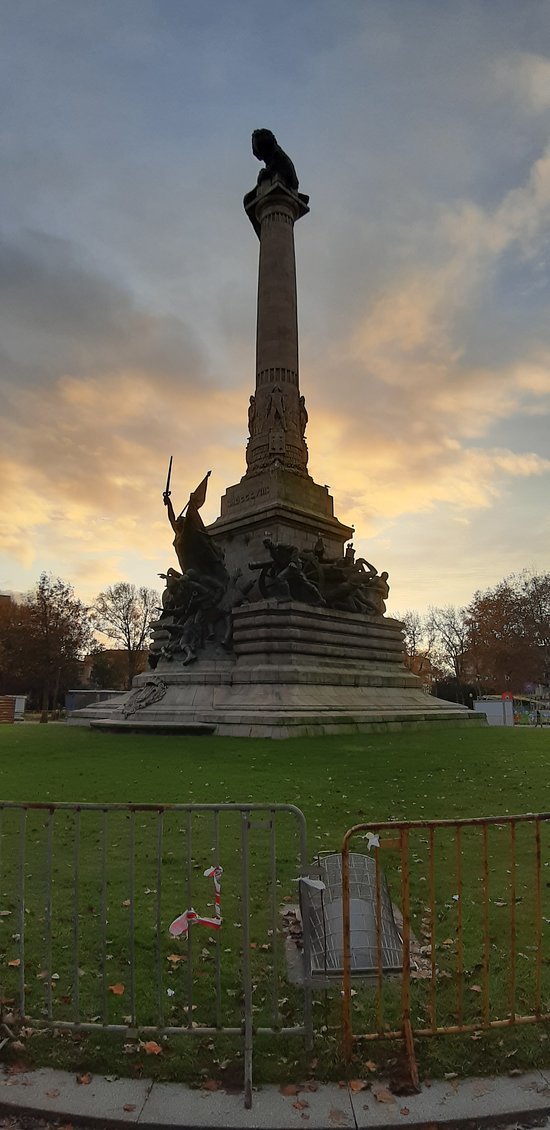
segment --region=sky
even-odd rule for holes
[[[337,517],[356,527],[356,550],[390,574],[389,613],[444,604],[460,605],[513,571],[550,569],[550,3],[545,0],[452,0],[179,0],[0,0],[0,60],[2,203],[0,214],[0,591],[26,592],[44,570],[71,582],[85,602],[117,580],[160,588],[157,574],[175,563],[162,497],[169,455],[174,456],[173,499],[179,509],[208,469],[213,469],[203,517],[214,521],[224,489],[244,474],[248,397],[253,392],[258,242],[242,208],[242,196],[254,186],[259,169],[249,146],[253,128],[270,128],[293,160],[312,211],[296,225],[301,385],[309,409],[309,473],[332,490]]]

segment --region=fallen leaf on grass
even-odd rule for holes
[[[476,984],[470,986],[470,991],[478,993],[482,993],[482,989],[480,985]]]
[[[9,960],[7,963],[9,967],[13,967],[15,968],[19,967],[21,963],[19,958],[14,958],[16,959]]]
[[[349,1087],[352,1093],[357,1093],[363,1090],[367,1089],[368,1085],[365,1081],[359,1079],[349,1080]]]
[[[109,986],[109,990],[113,995],[117,996],[121,996],[125,993],[125,988],[124,984],[120,983],[116,983]]]
[[[393,1094],[386,1088],[382,1087],[373,1088],[373,1094],[377,1102],[387,1104],[394,1104],[396,1100]]]
[[[448,947],[454,945],[455,940],[454,939],[450,937],[442,941],[441,945],[445,947]]]
[[[131,1103],[127,1103],[123,1105],[123,1110],[127,1112],[131,1112],[135,1110],[136,1109],[136,1105]]]
[[[374,1061],[370,1060],[367,1060],[365,1065],[368,1070],[372,1072],[376,1071],[378,1066]]]
[[[174,954],[167,955],[167,961],[174,965],[178,964],[178,963],[186,960],[186,955],[174,953]]]
[[[205,1090],[209,1092],[214,1092],[219,1091],[222,1087],[222,1083],[220,1080],[210,1079],[206,1079],[201,1085],[201,1089]]]
[[[139,1044],[140,1048],[144,1050],[146,1054],[153,1055],[158,1055],[162,1054],[163,1049],[157,1042],[150,1040]]]
[[[86,1072],[80,1075],[77,1075],[76,1080],[78,1084],[83,1085],[89,1085],[92,1080],[92,1075],[90,1072]]]

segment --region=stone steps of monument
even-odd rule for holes
[[[316,638],[313,632],[307,636],[300,632],[289,631],[274,639],[271,633],[256,633],[248,639],[236,635],[234,645],[237,656],[271,654],[282,655],[297,654],[311,656],[321,656],[326,659],[373,660],[395,664],[402,664],[402,649],[387,649],[366,643],[361,646],[351,642],[336,644],[328,641],[326,637]]]
[[[244,605],[235,611],[236,631],[259,626],[265,627],[269,625],[272,631],[277,632],[282,626],[303,627],[309,630],[314,622],[319,631],[338,634],[346,638],[352,636],[395,639],[403,647],[403,630],[400,622],[380,617],[340,612],[338,610],[300,605]]]

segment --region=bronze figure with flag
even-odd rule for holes
[[[173,543],[182,574],[187,573],[189,569],[195,570],[200,574],[208,574],[216,576],[221,580],[225,580],[227,575],[223,561],[223,555],[208,534],[199,512],[205,501],[210,470],[191,494],[187,503],[177,517],[172,503],[170,489],[172,462],[172,456],[170,460],[166,486],[162,497],[167,509],[169,520],[175,535]]]

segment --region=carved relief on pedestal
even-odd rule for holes
[[[256,428],[257,410],[255,395],[251,395],[249,400],[248,417],[248,424],[249,434],[251,438],[254,436]]]
[[[285,398],[279,385],[275,385],[271,390],[267,406],[267,422],[270,432],[282,429],[283,432],[287,430],[285,407]]]

